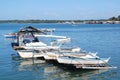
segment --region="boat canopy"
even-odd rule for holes
[[[19,30],[18,33],[30,32],[41,33],[46,34],[46,32],[52,32],[56,29],[48,29],[42,28],[44,29],[40,28],[42,29],[35,28],[31,26],[27,26],[29,27],[25,27]]]
[[[19,30],[18,33],[27,32],[42,32],[36,28],[35,28],[31,26],[27,26],[29,27],[25,27]]]

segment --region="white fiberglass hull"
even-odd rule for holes
[[[47,52],[44,56],[45,59],[48,60],[56,60],[58,56],[60,56],[64,55],[57,52]]]
[[[109,60],[109,58],[101,59],[103,58],[99,59],[81,59],[83,58],[79,59],[77,58],[76,60],[74,57],[74,59],[67,57],[58,57],[57,60],[59,63],[68,64],[77,64],[90,65],[102,64],[106,64]]]
[[[32,58],[43,57],[43,53],[39,52],[30,51],[24,50],[19,50],[17,51],[20,56],[20,57],[25,58]]]
[[[50,60],[57,60],[57,57],[64,56],[69,56],[79,58],[94,58],[98,57],[98,55],[97,57],[95,53],[85,54],[71,53],[66,53],[52,52],[47,52],[44,56],[45,59]]]
[[[47,60],[55,60],[58,59],[54,56],[44,55],[44,58]]]
[[[55,46],[22,46],[23,48],[28,49],[32,49],[39,50],[52,49],[59,49],[59,47]]]
[[[60,49],[60,52],[80,52],[81,49],[78,47],[74,48],[70,48],[66,49]]]

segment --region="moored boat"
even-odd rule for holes
[[[17,38],[16,33],[8,33],[10,34],[5,34],[4,37],[7,38]]]
[[[31,26],[29,26],[19,30],[16,34],[8,34],[4,36],[7,37],[11,37],[9,38],[16,36],[16,40],[15,41],[17,42],[12,42],[12,47],[17,51],[20,56],[20,57],[25,58],[32,58],[43,57],[47,60],[55,60],[59,63],[66,64],[70,64],[71,66],[71,64],[77,67],[89,69],[91,68],[91,69],[93,68],[95,69],[99,67],[100,68],[104,67],[102,66],[95,66],[98,65],[102,65],[107,64],[110,58],[100,58],[96,55],[97,53],[82,52],[80,48],[78,47],[73,48],[72,46],[72,48],[68,47],[66,48],[61,46],[65,46],[63,44],[70,42],[71,38],[65,36],[61,36],[53,35],[51,32],[53,31],[50,29],[38,29]],[[45,41],[40,40],[38,40],[42,38],[40,37],[50,38],[51,41],[43,42]],[[47,33],[50,32],[50,34]],[[38,38],[39,37],[41,38]],[[93,66],[94,64],[94,67]]]
[[[73,65],[77,64],[86,65],[91,65],[104,64],[108,63],[108,62],[110,58],[79,58],[66,56],[61,56],[63,57],[58,57],[57,60],[59,63],[68,64],[75,64]]]

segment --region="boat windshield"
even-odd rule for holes
[[[24,44],[32,42],[28,39],[24,39],[23,42]]]

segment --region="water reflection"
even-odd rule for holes
[[[4,38],[5,41],[12,42],[14,42],[18,39],[16,38]]]
[[[12,55],[12,64],[15,70],[16,69],[19,71],[30,71],[39,70],[39,68],[45,64],[45,61],[44,60],[36,59],[23,59],[16,55]]]
[[[100,78],[102,77],[98,76],[97,77],[97,78],[93,76],[95,76],[101,74],[107,71],[108,70],[86,70],[76,69],[78,70],[74,69],[68,69],[68,68],[63,66],[61,67],[57,65],[51,64],[44,61],[46,60],[34,59],[26,59],[24,60],[19,58],[17,59],[13,58],[13,66],[14,64],[13,68],[14,66],[14,70],[16,66],[17,71],[25,71],[29,72],[28,71],[32,72],[32,75],[34,75],[30,77],[35,77],[35,80],[41,79],[50,80],[80,80],[78,79],[82,80],[86,80],[90,79],[94,77],[95,79]]]
[[[59,80],[60,79],[60,80],[87,80],[98,74],[100,74],[107,71],[107,70],[75,70],[75,71],[72,71],[72,70],[61,69],[61,70],[59,68],[58,69],[55,69],[56,70],[52,69],[53,72],[50,73],[46,75],[45,73],[44,76],[46,78],[46,80],[57,80],[57,79]],[[53,67],[54,68],[54,67]],[[56,71],[57,70],[57,71]]]
[[[40,66],[44,65],[45,61],[36,59],[28,59],[26,60],[22,60],[19,64],[19,71],[24,71],[29,70],[30,71],[34,69],[32,68],[36,68],[37,69],[38,67],[38,70]]]

